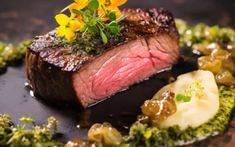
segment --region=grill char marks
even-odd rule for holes
[[[34,91],[41,97],[56,103],[66,102],[67,103],[74,103],[75,101],[80,104],[85,108],[99,101],[103,100],[120,91],[166,68],[170,68],[177,60],[179,55],[179,37],[175,26],[173,17],[170,12],[163,9],[148,9],[144,10],[138,9],[125,9],[124,12],[127,16],[121,23],[122,29],[122,38],[120,42],[112,42],[108,45],[104,46],[105,51],[97,55],[85,55],[65,54],[64,52],[71,49],[60,46],[56,46],[53,42],[53,31],[43,36],[37,38],[27,51],[26,61],[27,71],[27,76],[32,85]]]

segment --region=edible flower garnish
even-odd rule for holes
[[[55,18],[57,22],[60,26],[57,29],[57,35],[61,37],[65,37],[66,38],[68,42],[72,42],[74,39],[76,35],[75,32],[79,30],[83,26],[83,22],[82,21],[77,19],[73,19],[72,17],[68,17],[67,15],[63,14],[57,14]]]
[[[74,0],[74,3],[73,3],[67,7],[70,9],[71,12],[73,9],[80,10],[81,10],[88,6],[89,0]]]
[[[108,40],[111,35],[117,35],[119,34],[121,29],[118,23],[123,17],[123,16],[119,8],[119,6],[125,4],[127,0],[74,0],[74,2],[65,8],[61,11],[61,14],[56,15],[55,18],[59,26],[57,29],[57,36],[66,38],[67,42],[71,43],[76,40],[77,34],[81,32],[83,37],[86,33],[101,37],[103,43],[105,44],[109,41]],[[62,13],[68,9],[70,13],[70,17]]]
[[[122,15],[122,13],[118,7],[126,3],[128,1],[126,0],[100,0],[100,5],[98,10],[98,14],[104,21],[108,20],[108,17],[103,17],[105,16],[109,16],[105,14],[107,14],[107,11],[112,11],[116,13],[116,17],[121,17]]]

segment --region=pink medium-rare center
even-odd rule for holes
[[[119,46],[115,52],[105,54],[101,57],[96,59],[92,66],[88,65],[84,67],[85,69],[80,71],[79,74],[75,74],[73,77],[74,82],[73,82],[76,92],[77,96],[80,98],[83,105],[90,105],[88,104],[102,100],[104,96],[105,97],[110,96],[117,91],[127,88],[131,83],[131,85],[148,77],[159,71],[170,67],[175,61],[177,57],[177,53],[164,51],[160,48],[164,48],[163,46],[167,44],[167,42],[172,40],[166,40],[164,36],[159,38],[154,40],[153,38],[147,41],[143,38],[138,39],[137,41],[132,41],[125,45],[127,46]],[[129,48],[124,51],[120,48],[127,47]],[[175,57],[172,57],[172,54],[175,54]],[[148,42],[152,42],[149,45]],[[171,46],[175,47],[176,45]],[[85,102],[89,101],[89,103]]]

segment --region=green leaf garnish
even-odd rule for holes
[[[89,9],[94,11],[98,9],[99,5],[99,2],[96,0],[91,0],[89,3],[88,7]]]
[[[120,28],[119,28],[117,23],[116,22],[112,22],[109,26],[110,31],[114,34],[116,34],[120,33]]]
[[[79,10],[73,9],[72,11],[73,13],[81,15],[83,13]]]
[[[104,33],[101,29],[100,34],[102,38],[103,43],[106,44],[107,44],[108,40],[108,39],[105,33]]]
[[[92,33],[96,33],[98,31],[96,27],[94,26],[89,26],[88,29],[89,32]]]
[[[112,11],[113,12],[110,12],[108,16],[109,16],[109,19],[111,22],[116,20],[116,13]]]
[[[191,97],[186,95],[181,94],[177,94],[176,96],[176,100],[179,102],[187,102],[191,101]]]
[[[20,121],[23,121],[25,123],[30,123],[30,124],[35,122],[33,118],[29,117],[22,117],[21,116]]]
[[[94,17],[92,17],[89,22],[89,26],[95,26],[97,23],[97,19]]]

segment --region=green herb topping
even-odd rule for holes
[[[26,48],[33,42],[30,40],[25,40],[21,42],[16,46],[11,45],[13,44],[8,44],[1,42],[0,43],[0,72],[4,71],[4,69],[6,69],[8,65],[10,65],[14,63],[15,61],[22,60],[25,56]]]
[[[126,3],[126,0],[84,0],[82,1],[78,0],[74,0],[75,2],[71,4],[62,11],[69,9],[70,13],[70,17],[62,13],[55,16],[55,18],[59,26],[57,29],[57,35],[60,37],[64,37],[68,43],[72,43],[72,42],[76,41],[77,35],[77,33],[83,33],[82,37],[87,33],[89,33],[95,36],[99,35],[101,39],[104,44],[108,43],[108,39],[109,39],[111,35],[117,36],[120,32],[120,27],[118,23],[123,17],[122,13],[118,7]]]
[[[177,94],[176,96],[176,100],[179,102],[187,102],[191,101],[191,97],[186,95],[181,94]]]
[[[4,114],[0,114],[0,146],[3,147],[62,147],[63,143],[55,141],[54,140],[54,136],[57,130],[58,126],[58,121],[53,117],[49,117],[46,124],[44,124],[40,126],[35,124],[34,119],[33,119],[29,117],[23,117],[19,119],[24,123],[20,125],[14,125],[9,115]]]

